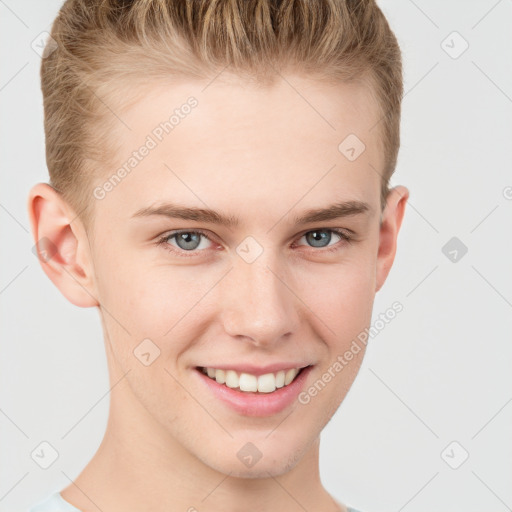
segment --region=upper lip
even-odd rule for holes
[[[256,366],[252,364],[219,364],[221,365],[210,364],[203,366],[199,366],[199,368],[210,368],[226,370],[232,370],[238,373],[246,373],[258,376],[270,373],[275,373],[281,370],[286,370],[296,368],[300,370],[301,369],[312,365],[308,364],[291,362],[289,363],[276,363],[264,366]]]

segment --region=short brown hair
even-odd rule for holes
[[[397,41],[382,12],[373,0],[66,0],[52,26],[51,37],[56,41],[55,49],[42,60],[41,71],[46,141],[46,158],[52,186],[61,193],[86,224],[91,217],[92,180],[99,178],[115,152],[116,110],[136,100],[136,95],[119,94],[119,87],[123,82],[132,86],[171,76],[202,79],[213,78],[227,65],[238,75],[271,84],[279,75],[274,71],[287,67],[309,76],[340,82],[360,78],[369,80],[380,108],[380,128],[385,161],[380,198],[387,198],[389,180],[395,168],[399,146],[400,109],[403,91],[401,54]]]

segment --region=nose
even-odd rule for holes
[[[286,273],[281,267],[277,265],[273,258],[261,256],[258,260],[250,264],[240,259],[235,262],[233,269],[222,283],[222,296],[221,301],[223,310],[221,315],[225,331],[233,337],[245,338],[257,346],[271,349],[285,337],[297,331],[299,323],[299,313],[297,309],[298,300],[293,291],[292,283],[287,282]]]

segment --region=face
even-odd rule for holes
[[[369,326],[375,292],[383,284],[394,255],[394,242],[401,218],[391,207],[381,226],[380,171],[384,164],[378,130],[369,131],[381,117],[369,91],[361,84],[324,85],[314,80],[290,76],[268,89],[219,78],[209,85],[189,82],[146,89],[141,100],[118,114],[130,131],[120,124],[117,167],[108,171],[91,194],[95,215],[86,259],[91,293],[100,302],[111,374],[129,381],[123,392],[112,393],[112,409],[119,419],[138,418],[139,427],[156,432],[217,471],[248,477],[279,475],[293,468],[315,441],[345,397],[359,369],[364,352],[364,344],[349,362],[345,356],[359,334]],[[281,385],[275,391],[243,392],[235,389],[240,384],[225,372],[229,385],[222,384],[222,371],[207,377],[199,368],[230,369],[245,374],[243,386]],[[292,368],[304,368],[288,386],[262,375]],[[355,139],[343,140],[354,133],[366,147]]]

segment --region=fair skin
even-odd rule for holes
[[[63,498],[84,512],[185,511],[233,512],[238,511],[343,511],[321,484],[319,473],[319,435],[346,395],[361,365],[364,349],[306,405],[296,401],[278,413],[260,417],[244,415],[229,408],[206,389],[195,367],[250,362],[258,366],[283,361],[312,366],[304,388],[311,386],[344,353],[358,334],[370,325],[374,296],[384,283],[392,264],[409,190],[401,186],[392,188],[381,216],[379,172],[384,164],[379,129],[369,130],[381,118],[371,96],[362,84],[330,86],[308,78],[288,77],[269,89],[218,78],[210,84],[191,81],[148,89],[140,100],[118,114],[132,130],[118,129],[122,147],[117,156],[120,167],[154,128],[193,95],[199,104],[101,201],[90,195],[96,217],[88,233],[74,211],[52,187],[39,183],[31,189],[28,204],[34,239],[49,238],[58,252],[41,266],[67,299],[80,307],[98,307],[104,331],[111,387],[108,426],[100,448],[76,480],[62,491]],[[133,217],[140,209],[167,203],[210,209],[240,219],[237,227],[156,215]],[[294,219],[309,210],[349,201],[367,205],[347,216],[295,225]],[[355,161],[349,161],[337,147],[350,132],[358,135],[367,148]],[[160,355],[147,367],[132,352],[147,337],[160,348]],[[198,236],[195,248],[171,237],[159,245],[158,239],[174,230],[202,230],[210,239]],[[250,235],[264,250],[256,260],[248,264],[235,250]],[[252,468],[242,464],[236,453],[249,441],[264,455]],[[353,234],[351,243],[329,230],[337,228]]]

